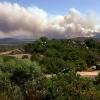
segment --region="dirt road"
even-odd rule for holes
[[[76,73],[83,77],[96,77],[100,72],[100,71],[92,71],[90,72],[84,71],[80,72],[78,72]]]
[[[13,50],[8,51],[4,52],[2,52],[1,51],[0,56],[4,55],[11,56],[18,58],[22,58],[23,56],[27,55],[29,59],[31,58],[31,54],[22,53],[16,54],[17,53],[13,54],[11,53],[14,52],[19,51],[20,53],[20,50],[19,49],[15,49]]]

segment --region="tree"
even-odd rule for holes
[[[86,58],[86,62],[89,67],[95,64],[96,64],[96,56],[92,53],[94,52],[88,52]]]
[[[89,40],[88,38],[85,42],[86,46],[90,48],[97,48],[98,46],[98,42],[91,38]]]
[[[44,36],[45,37],[40,37],[40,39],[39,40],[43,42],[47,42],[48,38]]]

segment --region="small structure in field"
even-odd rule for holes
[[[100,63],[97,64],[90,67],[92,68],[90,69],[95,70],[100,70]]]
[[[100,63],[99,63],[97,64],[96,65],[96,70],[100,70]]]
[[[96,68],[96,65],[90,67],[94,70],[96,70],[97,66]]]

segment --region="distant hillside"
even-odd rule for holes
[[[95,35],[97,36],[91,37],[82,37],[70,38],[73,40],[83,41],[87,39],[92,38],[96,40],[99,40],[100,42],[100,34]]]
[[[35,40],[33,39],[25,39],[11,38],[1,38],[0,41],[0,45],[11,45],[20,44],[29,43]],[[75,37],[77,38],[72,38],[70,39],[74,40],[85,41],[83,40],[90,38],[88,37]],[[93,38],[97,40],[100,40],[100,33],[99,33],[95,36],[91,38]]]
[[[72,38],[72,40],[84,41],[85,40],[89,38],[90,37],[75,37],[77,38]]]
[[[99,38],[100,40],[100,33],[99,33],[95,36],[93,37],[95,38]]]
[[[29,43],[33,41],[32,39],[22,39],[10,38],[1,38],[0,41],[0,45],[9,45],[18,44]]]

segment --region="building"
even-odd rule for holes
[[[100,70],[100,63],[99,63],[97,64],[96,65],[96,70]]]

